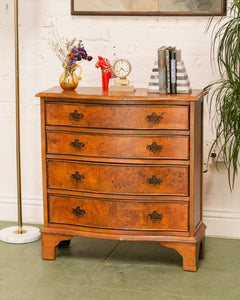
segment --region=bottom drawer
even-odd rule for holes
[[[65,224],[82,226],[94,228],[119,229],[126,230],[142,230],[175,231],[188,231],[188,203],[178,202],[137,202],[132,201],[130,202],[118,200],[111,201],[109,200],[102,200],[91,198],[79,198],[63,196],[54,196],[50,195],[48,199],[49,219],[49,223]]]

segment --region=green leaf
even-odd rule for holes
[[[230,190],[232,191],[234,187],[235,181],[238,171],[238,167],[240,163],[239,159],[240,145],[240,1],[234,0],[229,9],[229,13],[230,17],[223,17],[219,19],[213,27],[211,55],[212,59],[216,60],[217,69],[221,78],[209,84],[204,88],[208,93],[207,97],[209,106],[209,113],[212,118],[212,124],[215,128],[215,138],[210,148],[209,155],[214,149],[218,149],[218,157],[222,157],[225,165],[228,171],[228,179]],[[209,30],[213,22],[213,18],[211,18],[207,26],[207,30]]]

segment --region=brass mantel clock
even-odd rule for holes
[[[131,65],[129,61],[125,59],[119,59],[114,63],[113,68],[113,72],[116,77],[119,77],[115,79],[114,80],[114,85],[113,85],[108,89],[111,91],[135,91],[135,87],[129,85],[130,81],[127,78],[131,71]]]

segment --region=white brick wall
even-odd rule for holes
[[[188,73],[192,88],[202,88],[215,78],[211,69],[210,56],[211,33],[204,33],[209,17],[157,17],[105,16],[70,16],[70,0],[25,0],[19,2],[20,64],[21,134],[22,171],[23,217],[24,222],[31,222],[42,223],[42,201],[39,99],[35,98],[35,93],[58,84],[58,79],[62,71],[60,62],[48,46],[50,28],[54,25],[62,36],[71,38],[76,37],[82,39],[88,51],[95,59],[91,62],[83,62],[83,79],[80,85],[87,86],[101,86],[100,71],[93,66],[99,54],[112,60],[119,57],[125,57],[131,61],[132,65],[131,81],[137,87],[147,87],[148,82],[157,48],[163,45],[173,45],[182,50],[182,56]],[[15,106],[14,83],[14,42],[13,1],[7,0],[0,0],[0,120],[0,220],[17,220],[16,191],[15,142]],[[240,185],[237,180],[235,189],[233,193],[229,192],[225,170],[216,171],[215,167],[211,167],[209,173],[204,175],[204,219],[208,227],[207,234],[212,235],[234,237],[240,237],[240,201],[239,197]],[[207,104],[205,106],[205,145],[211,138],[211,131],[208,116]]]

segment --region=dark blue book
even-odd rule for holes
[[[176,90],[177,85],[176,70],[176,50],[173,50],[171,53],[171,61],[170,59],[171,65],[171,93],[173,94],[177,93],[177,88]]]

